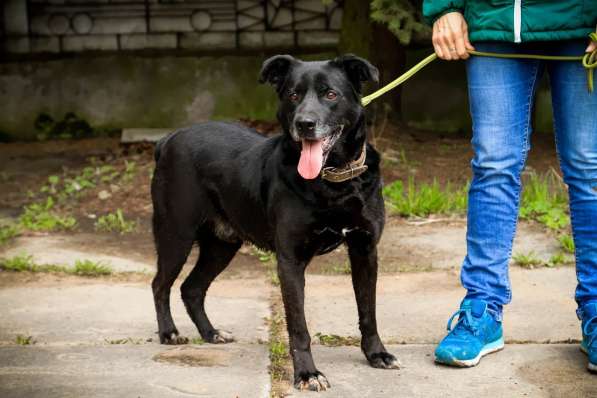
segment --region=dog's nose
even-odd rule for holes
[[[310,119],[304,118],[306,119],[302,119],[295,121],[295,125],[297,129],[300,133],[307,134],[313,133],[315,129],[316,123],[311,119]]]

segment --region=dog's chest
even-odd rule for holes
[[[348,225],[330,224],[332,225],[325,226],[319,225],[313,228],[311,232],[311,240],[316,248],[316,254],[318,255],[327,253],[333,250],[343,243],[344,243],[348,235],[360,229],[353,225]]]

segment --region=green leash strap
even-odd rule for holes
[[[587,72],[587,83],[589,92],[592,93],[594,88],[594,69],[597,69],[597,50],[580,56],[553,56],[543,55],[521,54],[509,54],[474,51],[468,51],[471,55],[497,58],[514,59],[533,59],[555,61],[581,61],[583,66]],[[366,106],[374,100],[397,87],[405,82],[430,63],[437,59],[437,55],[434,53],[422,60],[402,75],[387,85],[361,99],[362,106]],[[594,32],[589,35],[592,41],[597,42],[597,33]]]

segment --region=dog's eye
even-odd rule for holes
[[[292,91],[289,95],[289,99],[293,102],[294,102],[298,101],[299,97],[297,93],[293,92]]]
[[[326,94],[326,98],[329,100],[335,100],[337,97],[337,93],[335,91],[331,90],[328,90]]]

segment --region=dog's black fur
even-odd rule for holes
[[[204,299],[211,282],[224,270],[244,240],[276,253],[294,368],[296,387],[318,390],[330,387],[327,381],[314,365],[304,313],[304,271],[313,256],[327,253],[343,243],[347,244],[352,270],[352,279],[358,307],[359,325],[362,334],[361,347],[370,365],[380,368],[397,368],[397,359],[385,349],[378,334],[375,313],[377,269],[377,244],[385,225],[378,152],[367,143],[366,172],[354,179],[338,183],[300,177],[297,170],[302,139],[325,139],[324,152],[325,166],[341,167],[359,157],[366,138],[365,116],[360,101],[361,84],[366,81],[377,81],[378,70],[365,60],[350,55],[323,62],[304,62],[285,55],[271,58],[264,63],[259,81],[275,85],[280,99],[278,117],[284,133],[267,139],[248,128],[230,123],[210,122],[179,130],[158,143],[155,155],[157,165],[152,183],[152,196],[154,208],[153,227],[158,256],[158,270],[152,284],[158,321],[160,343],[174,344],[183,342],[172,320],[169,303],[170,290],[195,242],[200,245],[200,257],[181,287],[182,297],[188,312],[204,340],[215,343],[232,341],[231,335],[213,328],[204,310]]]

